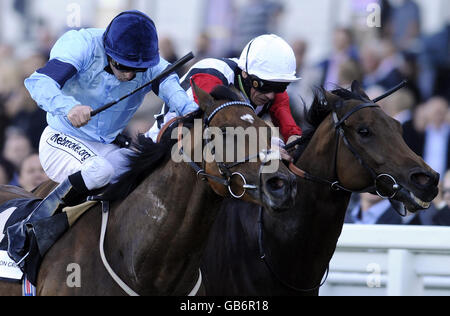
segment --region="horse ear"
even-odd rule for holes
[[[205,112],[210,107],[214,105],[214,98],[208,93],[202,89],[197,86],[194,80],[191,80],[191,84],[193,89],[194,94],[197,98],[199,107]]]
[[[369,100],[370,100],[366,93],[362,88],[360,82],[356,80],[355,79],[352,83],[351,87],[351,91]]]
[[[315,101],[313,102],[317,102],[320,104],[325,108],[326,108],[330,109],[335,108],[336,105],[338,100],[340,100],[340,97],[326,90],[322,87],[315,89]]]
[[[323,104],[324,102],[331,106],[335,107],[334,106],[339,99],[340,99],[339,96],[336,95],[324,89],[319,89],[319,91],[318,96],[320,100],[319,101]]]

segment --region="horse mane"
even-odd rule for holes
[[[177,140],[171,138],[171,131],[179,125],[174,123],[171,128],[167,130],[159,143],[155,143],[151,138],[148,138],[143,135],[139,135],[136,140],[131,146],[135,150],[127,156],[128,160],[128,171],[121,175],[117,182],[109,185],[103,195],[106,200],[113,201],[124,199],[133,191],[149,176],[158,168],[167,162],[171,157],[171,151]],[[186,117],[180,119],[184,126],[192,126],[195,118],[200,117],[202,111],[197,111]]]
[[[219,85],[214,88],[211,92],[211,96],[216,100],[222,100],[237,101],[241,101],[242,99],[238,94],[238,90],[232,88],[234,87],[231,86]]]
[[[152,139],[148,138],[143,135],[139,135],[136,142],[131,145],[137,150],[128,156],[128,164],[129,170],[121,176],[117,182],[108,186],[103,196],[106,200],[113,201],[124,199],[133,191],[148,177],[159,167],[167,162],[171,157],[171,151],[177,140],[171,138],[172,130],[178,127],[177,123],[182,122],[184,127],[189,128],[193,126],[195,119],[200,118],[203,112],[200,110],[190,114],[185,117],[181,118],[166,131],[161,139],[160,143],[154,143]],[[216,100],[223,100],[238,101],[242,99],[232,88],[222,85],[214,88],[210,95]]]
[[[167,141],[159,143],[154,143],[151,138],[147,138],[143,135],[139,135],[137,141],[132,144],[136,151],[128,155],[128,164],[129,170],[121,176],[117,182],[109,185],[103,194],[103,198],[110,201],[120,200],[126,197],[149,175],[170,158],[170,145]]]
[[[317,129],[326,117],[328,117],[336,105],[326,98],[327,91],[322,87],[316,87],[312,89],[314,98],[311,106],[309,110],[305,108],[304,116],[308,127],[303,132],[302,141],[299,145],[299,147],[293,160],[297,160],[301,155],[308,145],[314,134]],[[352,100],[358,100],[364,102],[368,102],[370,101],[366,95],[362,92],[358,91],[355,89],[349,90],[338,86],[330,93],[335,96],[336,96],[345,101]]]

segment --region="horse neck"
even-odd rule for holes
[[[273,263],[279,267],[285,267],[283,275],[285,280],[290,280],[294,283],[304,288],[310,288],[318,285],[335,249],[338,238],[341,232],[350,194],[332,191],[330,187],[323,184],[299,179],[297,198],[294,208],[274,219],[268,218],[265,228],[265,233],[267,234],[268,246],[274,252],[268,257],[279,258],[279,262]],[[335,166],[334,166],[336,139],[330,116],[320,126],[297,164],[300,168],[317,177],[331,181],[335,176]],[[294,254],[291,249],[296,249]]]
[[[111,265],[119,267],[118,274],[123,276],[125,280],[130,280],[133,289],[142,295],[149,294],[186,295],[191,289],[196,280],[200,260],[207,236],[217,213],[220,200],[205,182],[199,181],[191,168],[186,164],[169,161],[166,165],[153,173],[125,200],[112,212],[107,242],[111,245]]]

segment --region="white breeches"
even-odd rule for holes
[[[112,182],[114,182],[124,173],[128,170],[128,160],[127,156],[133,152],[128,149],[122,149],[113,144],[104,144],[96,142],[85,141],[59,132],[48,126],[44,131],[40,140],[39,153],[41,163],[43,168],[50,179],[61,184],[69,176],[80,171],[86,186],[90,190],[101,188]]]
[[[158,125],[158,121],[156,121],[149,131],[145,134],[145,137],[150,138],[154,141],[152,142],[156,142],[160,131],[160,129]],[[171,120],[176,117],[176,114],[173,112],[168,112],[164,117],[164,121],[162,125],[163,126]]]

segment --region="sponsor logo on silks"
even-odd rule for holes
[[[12,280],[21,280],[23,276],[23,273],[17,265],[8,255],[7,251],[1,250],[0,253],[0,277],[1,279]]]
[[[47,142],[50,146],[61,149],[70,154],[82,163],[88,159],[92,157],[96,156],[91,150],[77,140],[66,135],[55,134],[48,139],[47,138]]]

